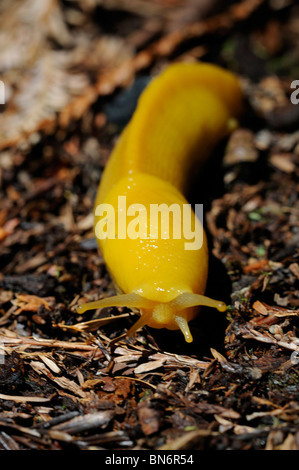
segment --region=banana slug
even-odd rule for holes
[[[194,171],[209,155],[215,145],[235,127],[242,108],[242,94],[237,76],[215,65],[204,63],[180,64],[169,65],[161,74],[150,82],[140,96],[136,109],[130,121],[121,133],[102,175],[95,202],[95,229],[97,241],[109,271],[121,294],[78,306],[78,314],[87,310],[115,306],[120,306],[138,309],[140,317],[126,334],[131,335],[144,325],[156,328],[180,329],[188,343],[193,341],[188,322],[197,315],[199,306],[210,306],[222,311],[227,310],[224,302],[204,297],[208,272],[208,253],[206,235],[197,214],[191,209],[191,222],[202,229],[201,245],[194,249],[186,249],[186,236],[175,236],[175,230],[182,227],[182,219],[177,219],[169,237],[163,237],[163,224],[170,221],[170,211],[160,209],[159,218],[150,217],[152,208],[162,206],[182,211],[188,205],[187,194]],[[102,236],[99,229],[106,225],[106,236]],[[107,236],[109,229],[114,228],[113,236]],[[125,201],[126,205],[120,205],[120,197]],[[125,231],[130,229],[131,236]]]

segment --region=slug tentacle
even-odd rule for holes
[[[146,325],[160,328],[172,324],[181,330],[187,343],[193,340],[189,327],[187,318],[184,314],[185,310],[193,307],[206,306],[215,308],[222,312],[226,311],[226,306],[224,302],[212,299],[205,296],[186,292],[179,295],[173,300],[166,302],[149,300],[135,293],[117,295],[115,296],[102,299],[82,305],[77,308],[77,313],[83,313],[89,310],[115,306],[134,308],[140,309],[140,317],[134,325],[129,330],[127,334],[131,336],[140,328]]]
[[[174,318],[176,323],[183,334],[186,342],[191,343],[193,340],[187,320],[184,317],[177,315],[176,314]]]
[[[139,295],[134,293],[128,294],[123,294],[101,299],[97,301],[86,303],[77,307],[77,313],[81,314],[87,311],[95,309],[101,309],[107,307],[117,307],[115,306],[134,308],[151,308],[153,303],[149,300],[144,298]]]
[[[134,335],[138,329],[139,329],[147,325],[149,320],[150,320],[151,314],[152,314],[150,310],[147,311],[140,314],[142,315],[140,317],[128,331],[127,334],[129,337]]]
[[[226,305],[224,302],[212,299],[208,297],[202,295],[190,293],[183,293],[172,301],[172,306],[178,309],[183,309],[191,307],[200,306],[207,306],[215,308],[219,311],[222,312],[226,311]]]

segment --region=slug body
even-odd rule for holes
[[[190,223],[200,235],[200,242],[190,248],[190,237],[185,234],[183,214],[188,205],[186,197],[194,173],[209,155],[215,145],[234,128],[242,107],[242,94],[237,78],[232,74],[214,65],[202,63],[171,65],[148,85],[141,95],[133,117],[120,136],[103,173],[95,203],[95,233],[109,271],[122,294],[80,306],[77,311],[82,313],[86,310],[111,306],[124,306],[138,309],[141,317],[129,331],[129,335],[145,325],[157,328],[180,329],[188,343],[193,340],[187,323],[198,313],[198,305],[208,305],[224,312],[226,308],[224,303],[204,296],[208,272],[208,252],[206,238],[201,222],[194,211],[190,209],[189,218]],[[152,209],[158,207],[162,210],[154,218]],[[106,236],[100,230],[106,224]],[[111,237],[107,236],[108,230],[113,228]],[[165,227],[171,228],[165,237]],[[169,223],[172,215],[173,224]]]

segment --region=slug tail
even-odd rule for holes
[[[221,301],[215,300],[205,296],[197,294],[189,293],[184,293],[179,296],[172,302],[172,306],[177,309],[181,309],[198,306],[207,306],[215,308],[221,312],[225,312],[227,307],[225,303]]]
[[[144,308],[150,308],[152,304],[149,300],[143,298],[139,295],[134,293],[128,294],[123,294],[102,299],[97,301],[84,304],[77,307],[77,313],[81,314],[87,311],[97,309],[101,309],[107,307],[114,307],[121,306],[119,307],[139,308],[137,309]]]

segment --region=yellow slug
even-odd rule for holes
[[[120,306],[139,309],[140,318],[127,333],[131,335],[139,328],[146,325],[156,328],[181,329],[187,343],[193,341],[188,322],[197,315],[199,306],[210,306],[222,311],[227,310],[224,303],[204,296],[208,271],[208,253],[206,237],[197,213],[191,209],[186,199],[192,176],[211,152],[214,146],[235,127],[242,107],[242,95],[237,76],[215,65],[204,63],[181,64],[170,65],[157,77],[152,80],[140,96],[137,107],[131,120],[120,136],[103,173],[95,203],[95,231],[99,246],[109,271],[122,294],[79,306],[77,312],[82,313],[87,310],[112,306]],[[190,233],[202,235],[193,246],[190,240]],[[185,235],[186,220],[194,228]]]

